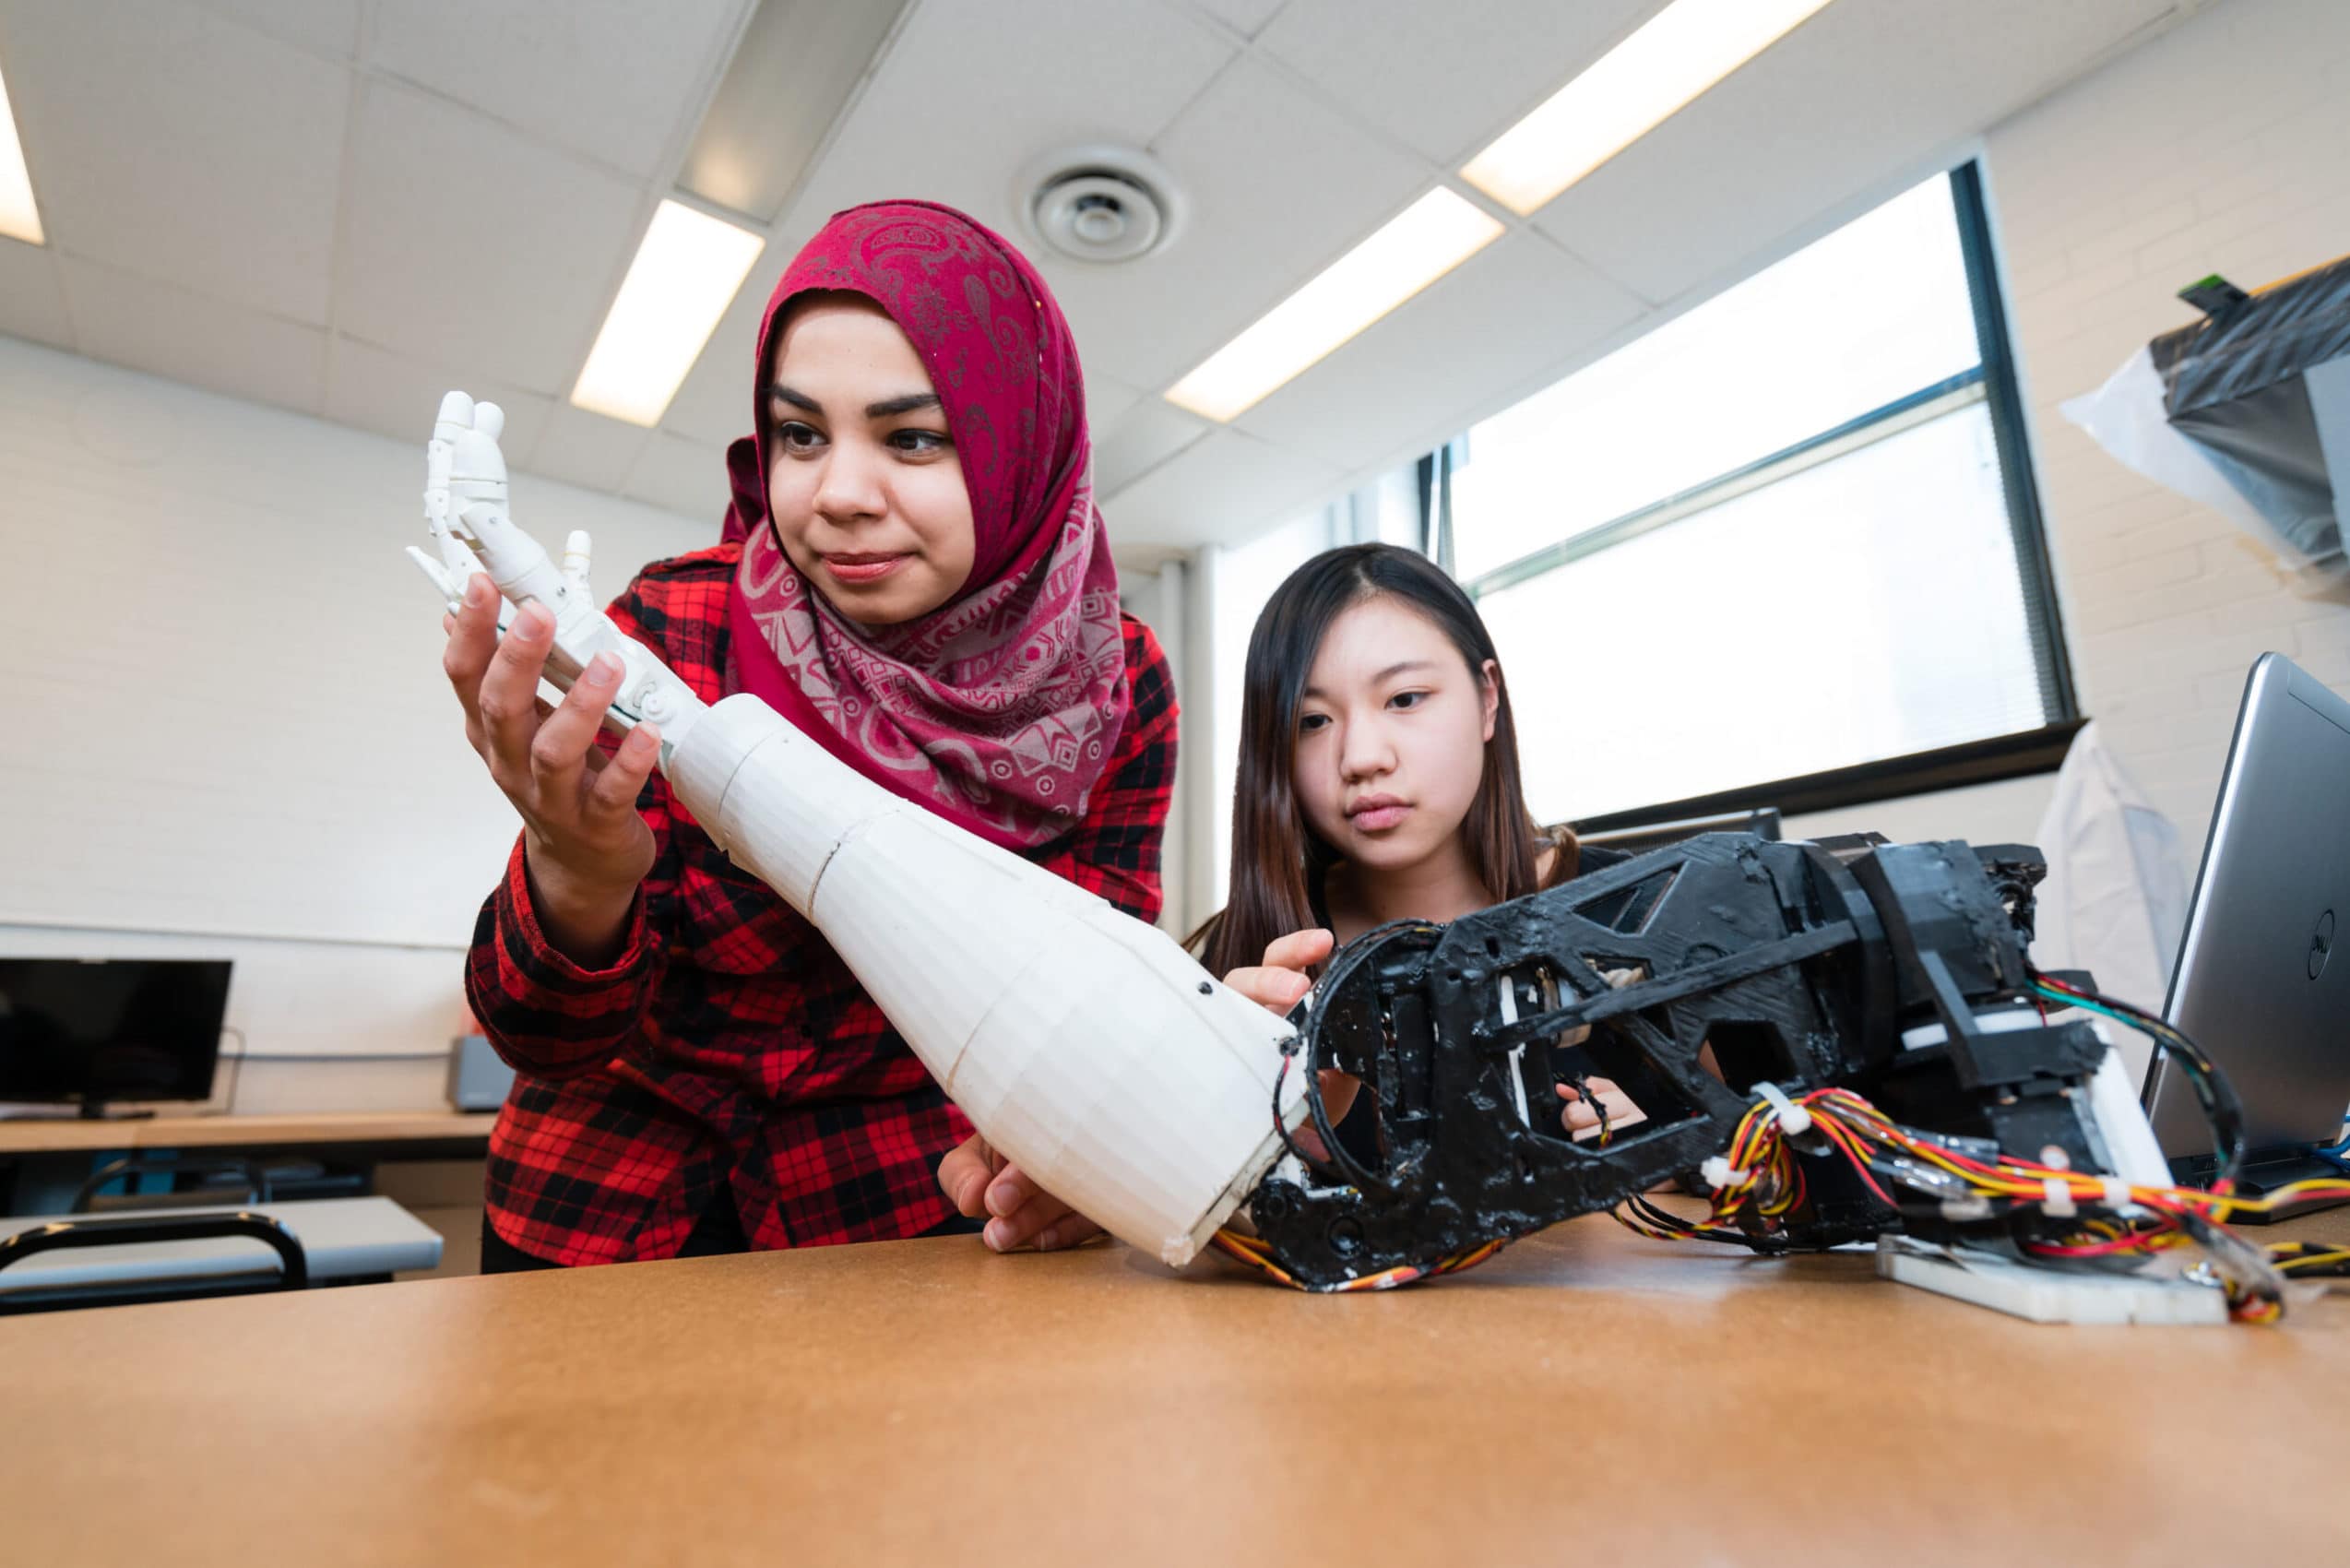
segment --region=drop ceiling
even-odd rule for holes
[[[516,467],[713,520],[724,505],[723,445],[749,428],[751,337],[766,291],[794,248],[837,208],[895,195],[944,200],[1015,236],[1018,172],[1054,149],[1110,141],[1145,148],[1174,173],[1190,209],[1179,239],[1144,260],[1109,267],[1038,256],[1072,320],[1086,363],[1103,505],[1121,552],[1133,559],[1252,536],[1593,359],[1933,169],[1963,156],[1979,131],[2202,6],[2180,0],[1841,0],[1471,260],[1228,426],[1214,427],[1159,400],[1172,381],[1435,183],[1659,7],[1641,0],[885,0],[856,27],[805,0],[0,0],[0,49],[51,244],[0,241],[0,331],[402,439],[419,439],[441,390],[457,386],[504,402]],[[564,399],[659,198],[721,166],[770,244],[656,431],[574,410]],[[762,167],[761,100],[779,112]],[[843,104],[824,125],[808,125],[811,100]]]

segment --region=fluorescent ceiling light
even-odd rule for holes
[[[658,208],[570,397],[573,405],[641,426],[657,425],[766,244],[764,237],[666,198]]]
[[[1448,187],[1438,186],[1349,251],[1181,380],[1164,397],[1178,406],[1220,423],[1234,418],[1454,267],[1503,232],[1501,222]]]
[[[1529,215],[1676,113],[1823,6],[1829,0],[1676,0],[1487,147],[1461,172],[1467,182],[1520,215]]]
[[[0,77],[0,234],[39,246],[45,241],[4,77]]]

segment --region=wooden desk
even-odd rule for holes
[[[1309,1298],[1265,1286],[1216,1258],[1182,1279],[1121,1246],[999,1259],[965,1238],[0,1320],[0,1399],[8,1431],[0,1497],[12,1558],[30,1562],[341,1563],[1279,1562],[1754,1562],[2024,1564],[2312,1561],[2339,1543],[2338,1399],[2350,1382],[2350,1300],[2318,1301],[2274,1329],[2040,1327],[1876,1280],[1863,1254],[1780,1262],[1639,1239],[1594,1216],[1557,1229],[1459,1279],[1370,1297]]]
[[[125,1121],[82,1120],[0,1121],[0,1156],[110,1150],[142,1151],[158,1149],[325,1147],[353,1145],[386,1147],[404,1146],[464,1146],[458,1152],[482,1153],[494,1117],[490,1113],[421,1112],[161,1117]]]

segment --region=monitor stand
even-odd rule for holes
[[[153,1119],[158,1113],[153,1108],[110,1107],[101,1099],[87,1099],[80,1102],[78,1109],[78,1119],[88,1121],[125,1121]]]

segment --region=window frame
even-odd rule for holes
[[[1987,404],[2043,707],[2050,719],[2035,729],[1608,813],[1572,823],[1577,830],[1600,831],[1766,807],[1792,815],[2055,771],[2085,718],[2080,710],[2051,565],[1978,163],[1971,160],[1947,172],[1979,355],[1977,366],[1904,396],[1824,431],[1462,582],[1471,599],[1520,585],[1646,532],[1976,403]],[[1454,441],[1420,458],[1418,471],[1424,549],[1448,571],[1452,570]]]

